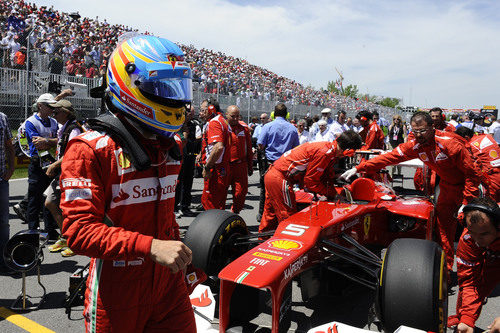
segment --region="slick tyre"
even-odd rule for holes
[[[192,262],[194,266],[204,270],[207,275],[212,276],[217,275],[221,269],[248,250],[245,246],[234,246],[235,240],[240,236],[249,234],[245,221],[238,215],[230,212],[213,209],[201,213],[195,218],[189,227],[183,242],[193,251]]]
[[[377,307],[385,332],[392,332],[402,325],[422,330],[442,333],[446,332],[447,308],[447,273],[444,253],[440,247],[432,241],[417,239],[397,239],[388,247],[383,262],[377,297]]]

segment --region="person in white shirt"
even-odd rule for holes
[[[322,120],[326,121],[328,129],[333,122],[334,121],[331,117],[331,109],[329,108],[324,108],[321,112],[321,120]],[[319,130],[318,123],[319,122],[315,122],[311,127],[309,130],[310,132],[311,137],[315,137]]]
[[[495,116],[491,116],[490,118],[491,124],[488,128],[488,132],[493,135],[495,131],[496,128],[500,126],[500,122],[496,120],[496,118]]]
[[[330,131],[335,139],[339,137],[342,133],[348,130],[349,130],[349,128],[346,123],[346,112],[342,110],[337,113],[337,120],[332,123],[329,128]]]
[[[360,123],[359,120],[360,119],[354,118],[352,122],[352,129],[358,133],[363,129],[363,128]]]
[[[317,122],[319,129],[314,138],[314,142],[329,141],[334,141],[334,137],[332,133],[328,128],[327,123],[325,120],[322,119]]]
[[[459,123],[458,122],[459,115],[455,113],[451,115],[450,121],[447,122],[451,124],[455,127],[456,129]]]
[[[303,143],[311,141],[310,135],[308,131],[306,129],[305,131],[306,124],[306,120],[304,119],[300,119],[297,123],[297,129],[299,137],[299,144],[303,144]]]

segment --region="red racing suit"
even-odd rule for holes
[[[231,136],[230,157],[228,185],[231,185],[233,197],[233,204],[231,210],[237,214],[243,209],[247,192],[248,192],[248,170],[253,170],[253,160],[252,145],[250,131],[246,123],[241,121],[235,126],[231,126]]]
[[[434,190],[436,182],[436,172],[428,169],[424,172],[423,168],[417,168],[414,177],[414,185],[417,190],[422,191],[426,190],[426,187],[429,192],[428,194],[434,194]],[[447,122],[443,122],[444,126],[441,126],[441,128],[436,127],[434,128],[442,131],[454,133],[456,129],[452,124]],[[414,139],[414,134],[410,131],[407,141]]]
[[[489,134],[479,134],[473,136],[470,140],[470,144],[473,156],[475,156],[480,165],[481,170],[486,181],[483,181],[487,188],[488,196],[497,202],[500,202],[500,149],[494,138]]]
[[[384,149],[384,134],[382,130],[376,122],[372,122],[371,124],[366,127],[359,133],[365,143],[365,144],[361,149],[365,150],[372,149]]]
[[[440,192],[436,206],[436,226],[439,242],[446,254],[448,270],[452,271],[454,255],[453,241],[457,225],[456,215],[460,205],[477,196],[480,179],[480,173],[469,150],[467,149],[465,140],[456,134],[442,131],[436,130],[434,140],[424,145],[419,144],[413,139],[401,144],[389,153],[377,156],[360,164],[356,167],[359,172],[374,172],[386,166],[395,164],[412,159],[418,158],[440,177]]]
[[[205,156],[201,158],[206,162],[209,158],[214,144],[218,142],[223,142],[223,152],[219,159],[216,161],[210,178],[204,180],[204,185],[201,202],[205,210],[214,209],[225,209],[225,204],[227,195],[229,162],[230,154],[228,149],[231,145],[230,128],[225,118],[220,114],[219,114],[209,120],[206,131],[203,137],[203,141],[205,141],[203,155]]]
[[[456,315],[449,318],[448,324],[456,324],[462,322],[473,328],[480,314],[483,301],[493,290],[500,282],[500,238],[498,238],[487,248],[481,248],[475,243],[466,229],[465,229],[460,239],[457,250],[457,271],[458,275],[459,291],[457,299]]]
[[[168,149],[174,144],[181,144],[170,140],[140,140],[152,160],[152,166],[143,172],[137,170],[119,144],[107,135],[94,131],[89,131],[70,140],[62,164],[62,173],[60,177],[61,195],[61,206],[64,218],[63,231],[69,245],[74,252],[91,257],[85,300],[84,318],[87,332],[144,332],[149,331],[196,332],[194,316],[182,272],[173,274],[168,268],[155,263],[149,256],[153,238],[163,240],[179,240],[179,234],[174,215],[175,188],[181,163],[168,156]]]
[[[296,184],[308,191],[317,193],[322,195],[333,196],[336,194],[335,187],[329,185],[328,179],[336,161],[337,147],[336,141],[330,142],[323,141],[311,143],[307,142],[287,152],[270,166],[265,176],[265,186],[266,192],[264,210],[259,228],[259,232],[263,232],[276,229],[278,223],[287,218],[297,211],[295,196],[293,185]]]

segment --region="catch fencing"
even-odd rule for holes
[[[7,115],[11,128],[16,129],[33,111],[32,107],[38,97],[43,93],[54,92],[53,88],[73,88],[75,95],[68,98],[74,106],[79,119],[91,118],[97,116],[100,111],[101,101],[90,97],[90,89],[100,85],[102,80],[65,75],[52,74],[39,70],[30,71],[7,68],[0,68],[0,111]],[[273,100],[256,99],[249,97],[212,94],[203,92],[200,84],[194,82],[193,87],[193,105],[198,109],[202,100],[212,97],[217,99],[224,111],[229,105],[237,105],[240,109],[243,121],[249,122],[252,117],[257,117],[264,112],[270,114],[278,102]],[[346,111],[348,116],[352,117],[361,109],[377,110],[383,118],[390,120],[395,113],[404,114],[399,110],[382,107],[371,103],[360,106],[359,101],[340,96],[332,109],[342,109]],[[298,119],[308,116],[319,115],[323,107],[297,104],[286,102],[291,119]],[[40,69],[47,62],[45,58],[38,58],[35,63],[34,69]]]

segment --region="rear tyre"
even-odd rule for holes
[[[392,332],[402,325],[426,331],[439,332],[446,332],[447,308],[447,276],[445,256],[441,248],[435,243],[427,240],[413,239],[396,239],[388,248],[384,258],[377,297],[377,307],[382,324],[386,332]]]
[[[192,250],[193,254],[192,262],[194,266],[204,270],[207,275],[212,276],[216,275],[229,263],[246,252],[247,247],[234,245],[235,240],[240,236],[248,234],[247,226],[243,219],[238,215],[227,211],[213,209],[200,213],[193,221],[189,227],[183,242]]]

